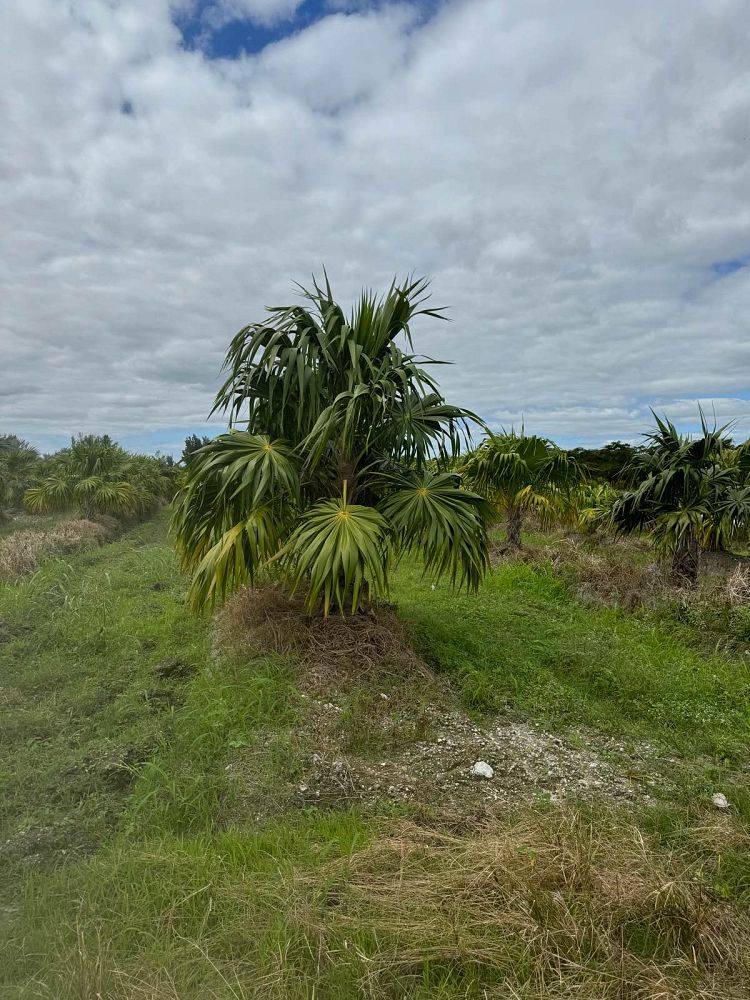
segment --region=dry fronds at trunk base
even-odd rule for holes
[[[262,655],[271,654],[294,657],[303,668],[300,683],[304,690],[316,692],[347,685],[347,681],[358,681],[374,672],[386,675],[417,676],[434,679],[428,667],[414,652],[407,631],[390,607],[381,605],[370,612],[345,617],[306,614],[302,598],[290,598],[280,587],[245,588],[227,601],[217,617],[215,639],[218,646]]]

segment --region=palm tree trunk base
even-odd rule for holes
[[[680,540],[673,554],[671,568],[671,578],[674,583],[683,586],[693,586],[697,583],[699,568],[699,549],[697,543],[693,538]]]
[[[514,549],[520,550],[522,546],[521,538],[522,522],[522,516],[519,510],[512,508],[508,511],[506,529],[506,538],[509,546]]]

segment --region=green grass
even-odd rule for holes
[[[130,531],[111,545],[48,564],[23,584],[0,586],[0,642],[4,873],[0,886],[0,998],[64,1000],[247,1000],[251,998],[477,998],[488,995],[606,1000],[649,996],[649,976],[666,975],[674,998],[742,997],[743,949],[750,937],[741,913],[750,901],[750,852],[741,816],[750,821],[748,788],[730,787],[734,816],[714,818],[694,803],[666,801],[639,813],[600,807],[511,811],[489,828],[498,843],[486,851],[472,827],[433,850],[385,803],[380,814],[293,808],[260,826],[236,801],[225,767],[237,750],[246,751],[269,798],[295,766],[293,732],[305,717],[292,666],[279,658],[211,657],[208,621],[187,615],[181,579],[160,518]],[[746,664],[736,658],[700,655],[671,625],[580,605],[546,565],[505,564],[472,597],[424,583],[416,567],[402,567],[393,595],[425,658],[452,682],[456,697],[474,712],[510,712],[567,731],[583,726],[679,747],[703,796],[728,759],[735,768],[747,763],[748,677]],[[420,728],[375,739],[369,725],[381,703],[379,690],[364,683],[351,691],[341,716],[342,749],[384,754],[419,735]],[[171,659],[186,668],[161,677],[153,668]]]
[[[415,565],[401,567],[392,592],[401,616],[412,628],[418,650],[430,664],[451,677],[466,707],[482,712],[512,711],[542,720],[552,727],[590,726],[611,734],[636,736],[668,745],[686,754],[706,753],[719,760],[745,760],[750,731],[750,670],[745,660],[703,655],[691,649],[667,627],[612,609],[592,609],[577,602],[547,565],[535,567],[520,563],[505,563],[487,578],[477,595],[457,594],[444,584],[432,589]]]
[[[139,765],[150,758],[180,703],[183,677],[160,678],[152,668],[169,656],[183,662],[185,674],[202,669],[209,657],[203,624],[186,616],[180,607],[183,584],[165,539],[163,519],[142,525],[110,545],[63,560],[53,560],[21,584],[0,583],[0,667],[3,725],[0,731],[0,781],[3,791],[0,812],[0,843],[4,843],[4,879],[13,882],[25,869],[51,868],[65,858],[91,852],[115,828]]]

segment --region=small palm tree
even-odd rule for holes
[[[701,413],[702,436],[691,438],[680,434],[669,420],[654,416],[657,426],[655,431],[646,435],[646,445],[636,453],[629,470],[633,487],[622,495],[613,508],[613,523],[620,532],[648,531],[661,551],[671,557],[671,572],[674,582],[691,585],[697,581],[700,549],[721,547],[746,534],[750,515],[750,488],[745,483],[743,463],[732,459],[727,427],[710,429]]]
[[[285,572],[291,589],[305,588],[307,610],[354,612],[364,604],[387,595],[389,572],[399,556],[408,550],[422,557],[427,573],[448,575],[455,584],[476,588],[487,565],[486,506],[480,497],[462,488],[460,477],[444,470],[445,463],[459,451],[473,414],[446,403],[427,367],[429,362],[412,353],[411,323],[418,315],[440,318],[441,311],[425,307],[427,281],[395,282],[381,299],[365,291],[348,317],[335,301],[328,279],[303,293],[305,304],[270,309],[267,321],[244,327],[231,343],[224,365],[228,375],[213,407],[229,414],[230,429],[192,454],[175,508],[173,528],[183,567],[193,575],[190,598],[195,609],[210,604],[238,586],[254,580],[261,565],[273,564]]]
[[[50,473],[25,493],[25,504],[32,512],[43,513],[77,507],[83,517],[91,518],[101,514],[120,515],[144,513],[153,508],[164,495],[163,479],[158,461],[148,456],[132,456],[106,435],[82,435],[73,439],[70,446],[52,457]]]
[[[491,503],[496,513],[506,518],[506,535],[508,544],[515,549],[521,549],[521,534],[525,515],[532,512],[548,525],[569,515],[571,508],[571,490],[581,482],[582,474],[575,460],[548,439],[512,432],[499,435],[490,434],[465,461],[463,471],[468,484]]]
[[[602,529],[611,528],[612,518],[612,509],[620,495],[619,491],[607,482],[600,482],[584,481],[574,488],[570,496],[572,519],[578,531],[589,534],[593,534]]]
[[[40,459],[38,451],[25,441],[13,435],[0,435],[0,510],[19,507],[23,501],[24,493],[32,481],[39,467]]]

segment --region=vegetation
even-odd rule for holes
[[[208,624],[184,611],[181,580],[160,515],[110,545],[46,564],[30,581],[0,587],[0,667],[13,684],[3,687],[3,870],[0,893],[7,902],[0,925],[0,996],[146,1000],[390,996],[452,1000],[497,995],[615,1000],[662,995],[684,1000],[740,1000],[747,983],[750,797],[746,787],[748,666],[741,656],[701,653],[702,625],[582,605],[560,577],[556,558],[567,549],[550,534],[524,537],[528,563],[510,557],[490,573],[477,598],[423,581],[419,565],[405,559],[392,580],[393,597],[423,656],[447,683],[437,725],[468,706],[489,724],[538,724],[546,746],[611,746],[631,775],[646,767],[652,803],[620,805],[606,797],[556,804],[528,801],[520,790],[509,803],[445,813],[382,796],[368,811],[346,781],[335,803],[315,806],[298,790],[310,766],[307,747],[321,747],[320,706],[308,692],[315,668],[277,655],[212,653]],[[404,686],[388,660],[377,670],[354,669],[342,687],[324,678],[341,744],[371,758],[375,770],[394,752],[375,740],[377,711],[393,711]],[[242,796],[243,764],[269,800],[284,803],[274,816],[258,820],[258,803]],[[532,756],[521,748],[486,788],[525,774]],[[733,808],[720,815],[709,800],[716,788],[725,790]],[[400,733],[415,764],[425,736]],[[643,550],[624,541],[617,546],[639,562]]]
[[[25,492],[25,503],[30,512],[47,513],[54,510],[77,509],[82,517],[90,519],[102,514],[114,515],[143,514],[152,511],[162,502],[170,498],[173,485],[173,469],[165,460],[149,456],[129,454],[108,436],[81,435],[71,440],[71,445],[47,459],[45,476]]]
[[[272,309],[267,321],[240,330],[230,346],[216,407],[229,415],[227,434],[186,440],[181,467],[168,457],[131,455],[106,436],[85,436],[46,459],[12,435],[0,439],[1,503],[31,509],[0,542],[0,784],[0,998],[78,1000],[397,999],[743,1000],[750,980],[750,651],[750,565],[740,556],[714,550],[697,581],[698,552],[745,545],[750,507],[750,446],[733,447],[723,427],[687,439],[664,419],[638,450],[618,443],[576,456],[525,433],[493,435],[462,457],[473,415],[446,402],[410,337],[416,316],[441,317],[426,305],[426,282],[395,283],[381,299],[365,292],[347,319],[325,281],[296,306]],[[489,558],[489,524],[505,516],[509,545]],[[210,604],[240,587],[211,622],[189,612]],[[153,516],[130,530],[105,514]],[[170,527],[191,582],[185,580],[166,534]],[[672,582],[654,558],[666,552],[672,559]],[[78,510],[81,520],[44,517],[57,510]],[[160,507],[181,486],[171,514]]]
[[[212,438],[208,436],[201,436],[192,434],[186,437],[180,460],[183,466],[187,466],[191,458],[197,451],[211,442]]]
[[[228,413],[232,428],[191,455],[185,487],[178,498],[173,525],[183,568],[192,573],[191,600],[194,607],[209,605],[240,585],[256,579],[259,569],[272,561],[286,572],[292,589],[305,588],[308,609],[354,611],[373,600],[386,597],[392,564],[406,552],[420,552],[427,572],[475,590],[487,566],[486,506],[480,497],[462,488],[458,475],[440,470],[457,453],[472,414],[445,402],[424,360],[398,346],[400,336],[412,352],[411,323],[420,315],[438,318],[441,311],[425,307],[427,282],[414,280],[391,288],[381,299],[365,291],[348,319],[326,283],[304,294],[311,307],[293,306],[271,309],[268,321],[245,327],[233,340],[224,363],[228,374],[214,407]],[[437,468],[427,468],[429,459],[437,459]]]
[[[637,450],[635,446],[621,441],[613,441],[599,448],[575,448],[570,451],[571,456],[585,472],[588,478],[597,481],[606,483],[613,487],[622,488],[628,486],[628,470]]]
[[[520,549],[524,516],[532,512],[540,522],[549,525],[569,514],[571,507],[571,494],[582,478],[580,469],[571,457],[548,440],[541,437],[512,432],[489,436],[467,459],[462,470],[469,485],[488,500],[497,514],[506,517],[507,543],[515,549]]]
[[[25,441],[12,434],[0,435],[0,513],[6,509],[16,509],[22,506],[24,494],[31,483],[40,463],[40,457],[38,451]]]
[[[16,578],[32,572],[37,569],[40,563],[51,556],[66,554],[101,543],[107,538],[108,530],[104,525],[86,520],[63,520],[47,528],[36,527],[30,530],[19,530],[0,540],[0,578]]]
[[[750,486],[746,485],[743,464],[730,450],[731,443],[724,428],[709,429],[702,414],[702,436],[695,439],[681,435],[670,421],[655,416],[658,429],[647,435],[648,446],[637,452],[630,466],[630,475],[637,485],[624,493],[613,506],[612,515],[615,526],[621,532],[648,531],[660,550],[671,557],[672,574],[675,581],[693,585],[697,579],[700,548],[725,547],[727,543],[746,538],[750,513]]]

